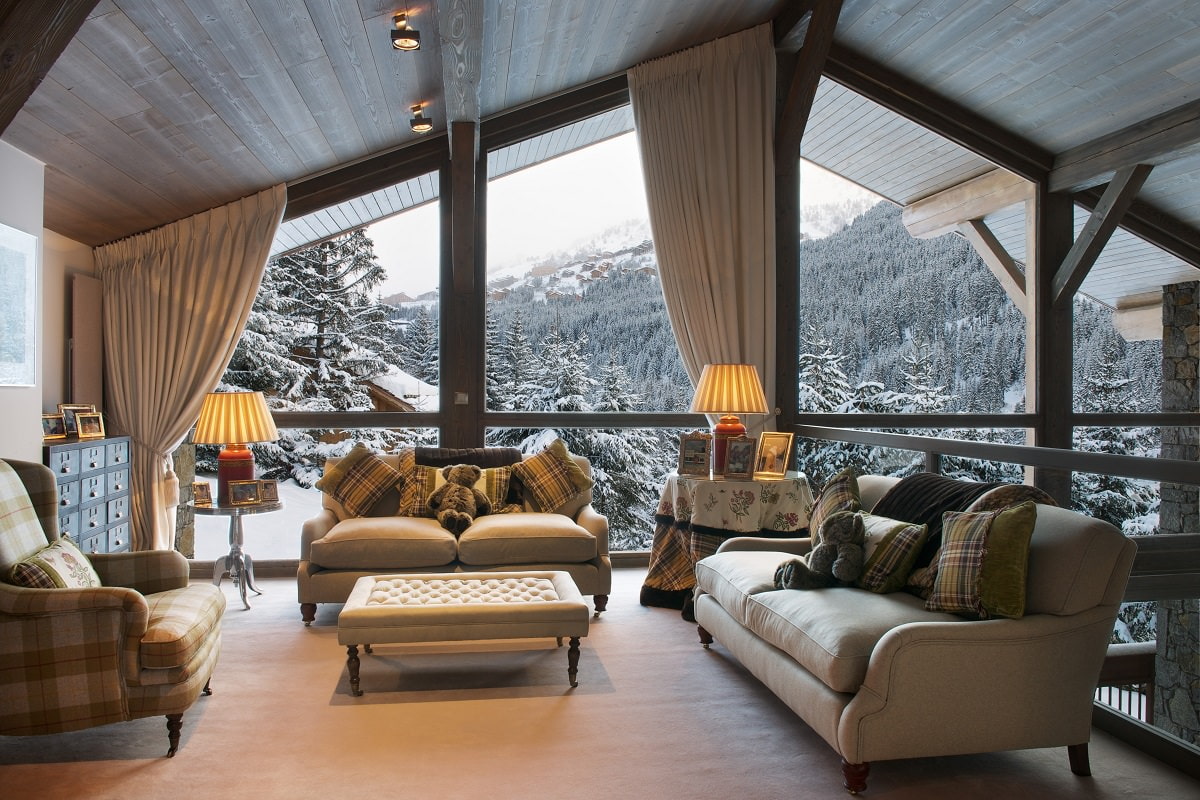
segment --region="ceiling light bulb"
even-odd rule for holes
[[[406,14],[400,13],[393,17],[395,29],[391,33],[391,42],[394,49],[409,51],[419,50],[420,46],[420,35],[418,31],[409,28]]]
[[[430,132],[433,128],[433,121],[423,116],[423,110],[421,105],[413,105],[412,110],[414,115],[410,120],[410,126],[413,132],[421,134]]]

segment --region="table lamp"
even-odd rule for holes
[[[224,445],[218,456],[218,484],[217,501],[219,506],[232,505],[228,487],[231,481],[253,480],[255,469],[254,455],[246,444],[278,440],[278,433],[261,392],[208,393],[204,401],[193,437],[193,444]]]
[[[704,367],[696,388],[690,411],[694,413],[718,414],[720,419],[713,429],[713,474],[720,474],[724,472],[728,439],[745,434],[747,429],[736,415],[740,413],[770,414],[757,369],[750,364],[709,364]]]

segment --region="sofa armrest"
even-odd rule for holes
[[[812,548],[812,538],[777,538],[742,536],[728,539],[719,545],[716,552],[737,551],[777,551],[800,556],[807,554]]]
[[[597,541],[598,556],[607,556],[609,552],[609,530],[607,517],[599,513],[592,504],[586,504],[576,516],[575,522],[593,535]]]
[[[145,632],[149,615],[149,608],[145,597],[135,590],[123,587],[110,586],[81,589],[35,589],[0,583],[0,626],[27,625],[41,619],[53,621],[71,615],[110,611],[122,614],[125,619],[120,627],[124,628],[124,635],[138,641]]]
[[[1099,606],[1071,616],[1034,615],[1014,620],[909,623],[889,631],[874,648],[863,684],[842,716],[837,737],[843,757],[852,763],[899,758],[1084,744],[1090,735],[1092,699],[1115,616],[1116,606]]]
[[[152,550],[109,554],[93,554],[88,557],[105,587],[123,587],[132,589],[144,595],[186,587],[189,581],[190,567],[187,558],[177,551],[161,550]]]
[[[311,559],[311,543],[322,538],[339,522],[333,511],[327,508],[323,508],[314,516],[303,522],[301,534],[300,561],[307,561]]]

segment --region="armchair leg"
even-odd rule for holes
[[[302,603],[300,607],[303,622],[306,626],[310,626],[315,619],[317,605],[314,603]]]
[[[182,726],[182,713],[166,715],[169,744],[169,749],[166,757],[173,757],[177,751],[180,739],[180,734]]]
[[[869,763],[852,764],[842,758],[842,766],[844,786],[850,794],[857,794],[866,790],[866,781],[869,771]]]
[[[1091,776],[1088,748],[1088,743],[1085,743],[1068,746],[1068,754],[1071,771],[1075,774],[1081,776]]]
[[[593,596],[594,606],[595,610],[594,615],[598,617],[601,613],[607,609],[607,603],[610,596],[606,594],[598,594]]]
[[[201,693],[205,696],[212,696],[211,681],[210,677],[206,682],[206,683]]]

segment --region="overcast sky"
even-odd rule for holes
[[[636,136],[631,132],[490,182],[488,189],[488,222],[487,241],[489,270],[566,249],[621,222],[647,216]],[[371,225],[368,230],[377,255],[389,274],[379,294],[386,296],[402,291],[414,296],[437,287],[438,253],[438,205],[431,203]],[[806,202],[830,202],[848,195],[863,195],[867,192],[808,162],[802,162],[802,179]]]

